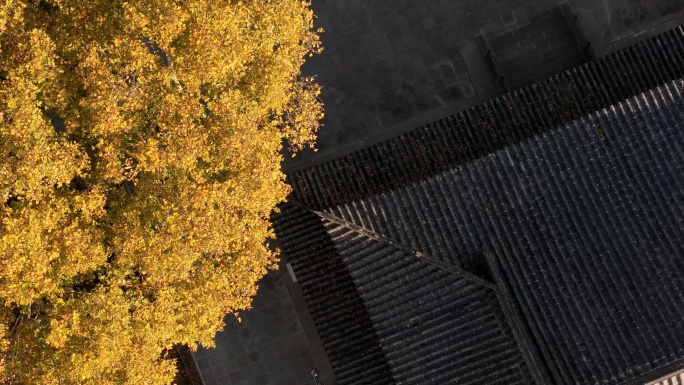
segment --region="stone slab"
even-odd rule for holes
[[[225,320],[226,325],[223,331],[216,335],[216,349],[206,349],[201,347],[193,354],[205,385],[316,385],[310,373],[316,365],[308,342],[287,288],[283,279],[289,279],[285,270],[270,271],[260,282],[258,292],[252,303],[253,309],[241,313],[242,323],[230,314]]]

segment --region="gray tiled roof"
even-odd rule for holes
[[[453,364],[436,358],[494,346],[493,355],[522,371],[505,370],[501,381],[515,383],[526,376],[523,360],[514,353],[515,335],[531,373],[543,384],[623,384],[684,361],[684,243],[680,240],[684,231],[684,80],[684,51],[684,30],[680,27],[649,41],[448,118],[342,158],[289,175],[295,188],[293,199],[302,203],[285,205],[274,223],[286,257],[291,261],[340,384],[437,383],[456,378],[478,382],[466,364]],[[412,324],[413,317],[439,318],[433,311],[467,299],[471,289],[478,295],[477,305],[438,325],[422,321]],[[483,328],[473,328],[470,346],[457,345],[461,335],[458,325],[486,313],[500,321],[489,336]],[[404,322],[417,333],[405,333],[398,322]],[[455,336],[454,342],[441,341],[436,335]],[[496,334],[503,337],[499,345],[487,339]],[[452,273],[463,270],[471,272],[467,279]],[[423,350],[419,357],[410,354],[417,347]],[[417,260],[417,252],[433,259]],[[491,281],[497,289],[488,289],[485,280]],[[498,296],[502,309],[491,299]]]
[[[684,258],[684,131],[680,128],[684,117],[684,81],[678,80],[654,90],[416,184],[327,210],[332,213],[400,243],[445,259],[455,255],[493,255],[495,281],[509,292],[511,303],[530,340],[538,346],[537,357],[546,379],[552,383],[616,384],[684,359]]]
[[[280,214],[274,217],[274,225],[284,253],[295,272],[310,312],[339,384],[395,384],[387,362],[382,352],[379,341],[365,306],[343,260],[325,229],[321,218],[310,211],[292,204],[284,204]]]
[[[340,384],[441,384],[449,380],[456,380],[463,384],[528,384],[533,380],[503,312],[492,284],[459,268],[424,256],[360,227],[325,213],[313,213],[294,204],[287,204],[276,220],[276,228],[284,250],[295,271]]]
[[[451,381],[460,384],[529,384],[532,380],[520,350],[515,341],[500,307],[495,290],[481,280],[459,269],[446,268],[408,250],[385,242],[348,226],[343,221],[326,219],[324,223],[352,278],[368,311],[384,353],[396,382],[402,384],[443,384]]]
[[[683,370],[673,374],[671,374],[652,383],[646,384],[649,385],[680,385],[684,384],[684,370]]]

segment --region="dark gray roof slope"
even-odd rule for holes
[[[297,277],[305,299],[339,384],[395,384],[387,362],[382,352],[379,341],[359,293],[340,255],[326,230],[320,217],[308,210],[292,204],[286,204],[281,207],[281,212],[274,216],[274,226],[283,250]]]
[[[459,256],[491,256],[488,261],[479,259],[485,270],[507,295],[516,323],[531,344],[545,383],[562,384],[621,384],[657,369],[684,362],[684,166],[684,81],[677,80],[620,103],[416,184],[328,209],[330,213],[410,247],[457,264]]]
[[[530,384],[533,380],[502,311],[493,287],[461,270],[431,262],[428,257],[418,255],[407,249],[389,244],[365,231],[360,231],[334,220],[324,220],[325,226],[341,256],[367,308],[386,358],[396,382],[400,384],[443,384],[449,382],[461,384]]]
[[[462,384],[531,384],[533,380],[503,312],[493,285],[460,269],[436,262],[348,223],[321,212],[323,219],[295,204],[286,204],[276,219],[276,229],[284,250],[296,273],[320,335],[340,384],[441,384],[452,381]]]

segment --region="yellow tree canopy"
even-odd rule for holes
[[[319,88],[312,80],[298,77],[304,58],[319,50],[319,40],[312,28],[312,14],[306,0],[140,0],[131,2],[106,0],[0,0],[0,384],[165,384],[173,380],[174,364],[160,358],[162,351],[176,343],[211,346],[225,314],[249,307],[258,279],[275,264],[276,256],[264,243],[273,234],[267,217],[288,192],[280,167],[283,142],[295,151],[313,141],[323,109],[317,98]]]

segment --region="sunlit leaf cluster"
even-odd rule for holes
[[[167,384],[174,377],[174,363],[162,359],[162,351],[176,343],[211,346],[225,314],[249,307],[257,282],[277,260],[265,242],[272,234],[268,218],[275,205],[284,200],[289,190],[280,171],[283,142],[294,152],[313,142],[322,112],[317,83],[298,74],[305,58],[320,49],[308,2],[295,0],[175,0],[169,1],[53,0],[0,0],[0,384]]]

